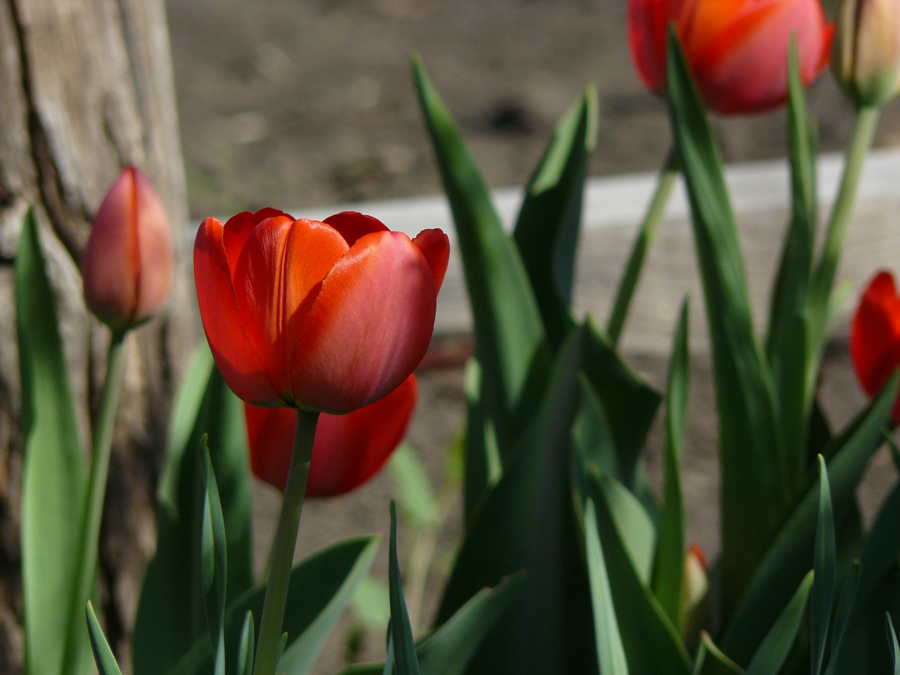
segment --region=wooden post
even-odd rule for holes
[[[101,597],[109,639],[122,658],[135,612],[144,566],[155,545],[154,496],[172,394],[198,338],[190,276],[186,195],[164,0],[8,0],[0,4],[0,418],[0,673],[20,673],[23,659],[19,518],[22,440],[17,431],[20,402],[13,294],[13,264],[25,210],[34,204],[58,297],[57,305],[85,447],[90,437],[91,404],[95,404],[102,378],[108,331],[87,314],[82,300],[78,261],[89,232],[91,220],[105,193],[124,165],[135,164],[153,181],[167,207],[175,238],[176,278],[165,312],[129,336],[128,360],[110,472],[100,554]]]

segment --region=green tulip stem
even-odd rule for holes
[[[630,307],[631,303],[647,254],[665,214],[665,210],[678,173],[677,155],[674,146],[669,152],[660,173],[656,189],[632,248],[626,267],[619,284],[608,325],[607,332],[611,343],[614,347],[618,344]]]
[[[73,661],[77,652],[77,640],[85,637],[85,608],[95,585],[100,528],[119,396],[125,361],[125,338],[127,331],[121,330],[112,333],[107,356],[107,367],[97,417],[94,424],[91,460],[86,497],[82,519],[79,556],[75,569],[77,576],[71,600],[68,628],[63,655],[63,672],[75,672],[77,668]]]
[[[275,675],[281,638],[286,599],[308,477],[316,428],[319,414],[300,410],[297,417],[297,425],[287,482],[270,558],[270,569],[260,625],[253,675]]]
[[[815,308],[819,314],[819,334],[824,333],[828,310],[828,304],[841,253],[846,236],[865,158],[873,142],[880,111],[878,107],[860,107],[857,112],[851,139],[846,151],[844,170],[839,190],[826,231],[820,259],[815,270],[812,287],[815,293]]]

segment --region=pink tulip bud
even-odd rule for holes
[[[835,76],[847,95],[856,105],[879,107],[895,96],[900,90],[900,0],[844,0],[839,9],[836,21],[836,34],[833,46],[833,67]]]
[[[163,204],[148,178],[134,167],[128,167],[122,172],[105,197],[94,219],[91,233],[81,260],[84,298],[88,308],[102,321],[117,331],[130,329],[147,320],[165,301],[171,284],[173,269],[173,250],[168,218]]]

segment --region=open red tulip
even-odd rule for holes
[[[306,497],[328,497],[343,494],[363,485],[381,469],[405,435],[417,402],[418,388],[415,376],[411,374],[400,386],[379,401],[345,415],[321,414],[318,421],[306,491]],[[297,411],[287,408],[261,408],[245,404],[245,409],[252,471],[256,476],[283,491],[286,485],[296,426]]]
[[[872,280],[862,296],[851,326],[850,352],[857,375],[863,389],[870,396],[874,396],[900,366],[900,301],[893,276],[888,271],[881,271]],[[900,396],[892,408],[892,420],[900,423]]]
[[[780,105],[786,100],[788,51],[792,33],[797,36],[801,74],[804,84],[809,84],[828,64],[833,27],[827,24],[819,0],[629,0],[628,14],[630,47],[636,68],[642,80],[651,91],[661,91],[665,85],[666,41],[667,25],[673,23],[686,58],[703,99],[708,106],[720,113],[735,114],[765,111]]]
[[[90,236],[81,259],[84,298],[89,309],[102,321],[115,330],[123,330],[142,323],[159,309],[167,297],[173,274],[173,250],[168,218],[164,205],[147,177],[137,169],[129,167],[123,170],[105,197],[94,219]]]
[[[413,241],[403,233],[390,231],[375,218],[352,212],[340,213],[321,222],[293,218],[272,208],[238,214],[224,224],[212,217],[203,221],[194,244],[194,271],[202,321],[215,361],[228,385],[244,402],[267,407],[291,407],[340,415],[364,407],[391,392],[412,373],[425,354],[433,332],[437,296],[449,259],[449,239],[438,229],[423,230]]]

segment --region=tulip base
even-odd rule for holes
[[[297,416],[297,425],[289,472],[271,554],[269,576],[260,625],[253,675],[274,675],[276,668],[289,580],[306,488],[316,429],[319,413],[300,410]]]

